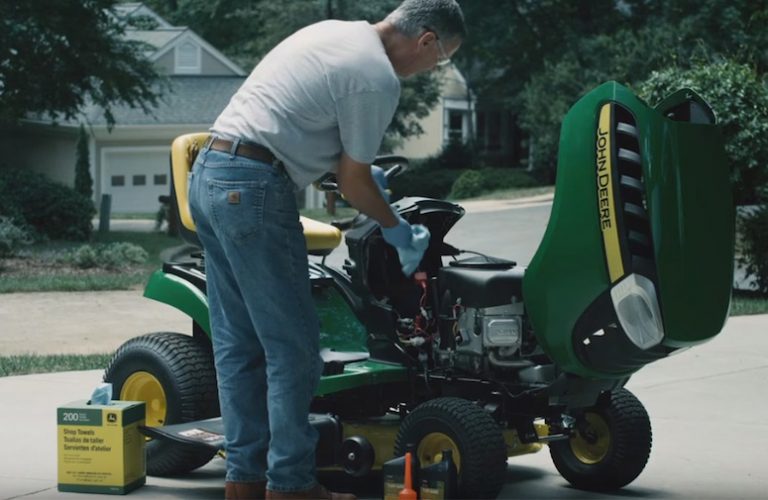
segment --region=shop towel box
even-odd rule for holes
[[[105,405],[90,404],[84,400],[60,406],[57,410],[58,444],[58,491],[118,494],[124,494],[146,483],[145,438],[138,429],[145,422],[145,402],[113,401]]]

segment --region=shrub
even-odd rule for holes
[[[90,172],[88,136],[82,123],[80,126],[77,146],[75,170],[75,190],[90,200],[93,193],[93,181]]]
[[[762,206],[761,208],[745,216],[742,220],[741,228],[743,233],[742,248],[742,255],[739,259],[739,264],[744,267],[747,274],[751,279],[751,284],[755,285],[761,293],[768,293],[768,207]]]
[[[5,258],[13,256],[20,245],[30,244],[32,240],[29,232],[25,229],[17,225],[8,217],[0,216],[0,258]]]
[[[68,187],[54,182],[41,174],[22,169],[10,168],[0,168],[0,213],[12,218],[16,224],[32,226],[39,233],[53,239],[88,240],[92,229],[92,217],[96,214],[92,201]]]
[[[759,199],[758,190],[768,182],[768,90],[760,78],[750,66],[727,61],[718,63],[701,65],[689,70],[671,68],[653,73],[641,86],[641,95],[654,104],[673,91],[687,86],[697,92],[712,106],[724,135],[726,152],[731,163],[734,197],[737,204],[754,203]]]
[[[440,168],[457,169],[463,169],[477,167],[471,145],[454,138],[449,141],[435,158],[435,162]]]
[[[130,265],[141,264],[147,260],[148,256],[147,252],[141,246],[126,242],[117,242],[101,247],[99,255],[100,259],[100,263],[103,267],[112,268],[116,268],[125,267]]]
[[[98,263],[98,255],[96,250],[91,245],[84,245],[74,250],[73,250],[71,254],[65,257],[65,260],[80,268],[87,269],[97,267]]]
[[[117,242],[104,245],[98,245],[94,246],[86,244],[81,246],[62,257],[64,261],[81,268],[86,269],[98,267],[112,270],[128,267],[132,265],[144,263],[148,257],[147,252],[141,247],[131,243],[125,242]]]
[[[470,170],[463,173],[453,184],[449,197],[458,199],[474,197],[480,195],[484,189],[483,175],[478,171],[474,170]]]
[[[508,168],[485,168],[480,171],[483,176],[483,190],[488,191],[502,189],[523,188],[534,187],[543,184],[538,181],[534,175],[523,170]]]
[[[396,200],[406,196],[421,196],[430,198],[443,199],[447,197],[455,181],[465,170],[458,170],[440,169],[426,163],[421,166],[413,166],[407,171],[390,180],[389,185],[392,195],[392,201]]]
[[[484,193],[500,190],[518,188],[534,187],[540,184],[533,176],[526,172],[519,170],[507,168],[485,168],[481,170],[466,171],[455,181],[449,197],[457,199],[476,197]]]

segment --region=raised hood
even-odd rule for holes
[[[720,332],[728,315],[733,276],[734,210],[723,140],[710,107],[690,89],[679,90],[652,110],[621,84],[609,81],[578,100],[565,117],[561,130],[555,198],[546,233],[524,277],[524,300],[536,335],[547,353],[566,371],[589,377],[623,377],[677,349],[702,343]]]

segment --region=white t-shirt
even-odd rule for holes
[[[305,187],[325,173],[336,170],[342,151],[359,163],[371,163],[377,153],[385,131],[392,119],[400,96],[400,82],[387,56],[380,38],[372,25],[364,21],[349,22],[332,20],[318,23],[302,29],[286,39],[269,52],[256,67],[215,122],[211,131],[223,137],[249,140],[266,146],[284,163],[291,178],[298,188]]]

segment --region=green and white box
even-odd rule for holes
[[[145,438],[138,429],[145,423],[145,402],[113,401],[107,405],[90,405],[85,401],[76,401],[57,408],[58,442],[58,491],[124,494],[146,483]]]

